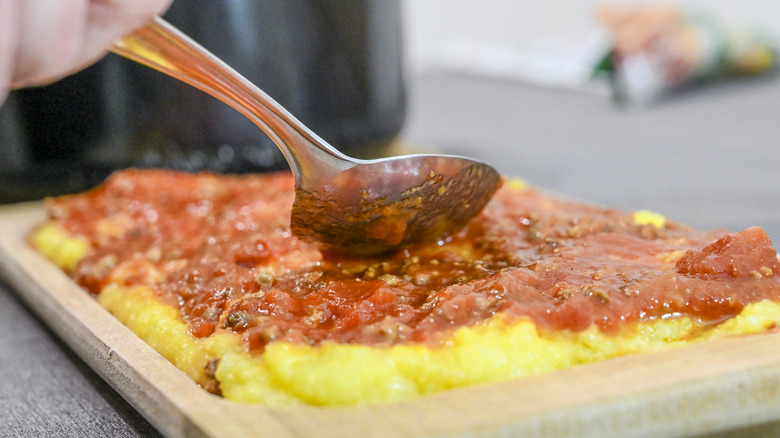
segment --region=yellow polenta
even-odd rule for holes
[[[477,383],[505,380],[555,370],[623,355],[658,350],[719,337],[760,332],[772,327],[780,318],[780,305],[769,300],[747,305],[740,314],[719,325],[705,328],[702,323],[687,317],[649,320],[625,325],[618,334],[605,335],[595,326],[581,332],[541,332],[526,318],[509,323],[500,315],[482,323],[458,329],[438,347],[407,343],[384,347],[324,342],[316,346],[279,342],[268,343],[263,353],[250,353],[238,334],[222,333],[200,339],[193,337],[176,309],[158,302],[152,290],[139,286],[126,289],[110,283],[98,296],[99,302],[141,338],[198,383],[204,384],[212,377],[205,374],[211,368],[223,396],[230,400],[271,405],[342,405],[396,401]],[[30,239],[42,254],[69,272],[89,250],[89,243],[82,238],[68,236],[57,224],[50,223],[38,229]],[[651,212],[637,212],[634,216],[636,222],[663,226],[663,217]]]

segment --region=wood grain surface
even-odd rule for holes
[[[21,298],[81,357],[167,437],[349,437],[432,436],[479,437],[497,436],[514,437],[699,436],[727,434],[733,436],[775,436],[780,430],[780,332],[726,339],[660,352],[629,356],[523,379],[450,391],[406,402],[379,405],[339,408],[274,408],[237,404],[206,393],[104,310],[97,302],[54,266],[26,246],[25,234],[45,217],[40,203],[0,207],[0,273],[12,283]]]

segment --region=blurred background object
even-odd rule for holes
[[[777,65],[779,45],[766,31],[750,26],[727,25],[724,21],[707,12],[686,12],[676,7],[664,5],[625,7],[604,7],[599,12],[599,20],[608,34],[609,44],[606,56],[598,63],[594,73],[608,75],[615,101],[627,105],[647,105],[668,94],[687,86],[702,85],[709,81],[775,72]]]
[[[477,12],[469,0],[421,0],[404,2],[404,17],[406,40],[406,63],[413,76],[436,71],[471,75],[478,77],[524,82],[552,88],[572,89],[602,95],[611,95],[612,91],[606,81],[593,81],[593,68],[614,45],[614,39],[599,16],[599,11],[608,10],[664,9],[676,11],[687,18],[697,15],[707,18],[700,21],[722,27],[717,31],[742,45],[748,40],[775,47],[780,41],[780,3],[757,0],[732,1],[726,0],[671,0],[652,2],[637,0],[552,0],[541,2],[490,0],[481,1]],[[709,43],[724,47],[723,42],[709,38]],[[732,37],[739,34],[747,37],[738,41]]]
[[[269,138],[236,111],[196,89],[112,54],[94,66],[49,86],[14,91],[0,111],[0,204],[84,190],[102,181],[113,170],[126,167],[163,167],[191,171],[203,170],[238,173],[286,169],[287,163]],[[195,39],[268,93],[322,137],[347,154],[363,158],[381,155],[401,128],[405,110],[402,64],[401,14],[399,0],[181,0],[175,2],[164,17]]]
[[[764,227],[772,238],[780,240],[780,126],[775,115],[780,113],[780,74],[758,75],[733,80],[711,81],[702,87],[685,87],[653,105],[630,111],[614,103],[608,81],[592,79],[592,68],[610,44],[597,13],[605,5],[628,6],[654,4],[646,1],[551,0],[545,2],[481,1],[477,12],[468,0],[411,0],[403,3],[409,98],[407,120],[400,138],[409,144],[440,152],[472,155],[495,166],[501,173],[526,179],[533,185],[573,198],[624,209],[651,209],[671,219],[704,229],[721,228],[740,230],[755,225]],[[751,26],[780,41],[780,3],[760,0],[729,1],[725,0],[675,0],[660,2],[684,9],[705,11],[729,23]]]

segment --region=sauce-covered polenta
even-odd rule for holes
[[[294,194],[290,174],[239,177],[152,171],[128,171],[116,174],[102,186],[84,194],[48,200],[51,221],[31,235],[32,244],[67,271],[119,319],[202,386],[229,399],[278,405],[295,404],[337,405],[398,400],[480,382],[506,379],[725,335],[766,330],[780,320],[780,283],[775,275],[780,269],[775,251],[764,231],[756,227],[737,233],[695,231],[648,212],[627,213],[554,198],[510,180],[466,228],[438,243],[374,257],[350,257],[325,254],[290,235],[289,214]]]

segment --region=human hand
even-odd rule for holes
[[[112,43],[144,24],[151,15],[163,13],[172,0],[0,0],[0,104],[4,100],[9,89],[49,83],[82,69],[102,57]]]

